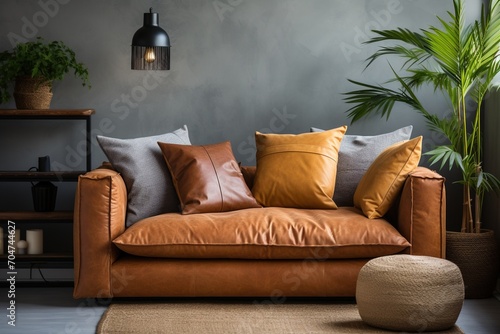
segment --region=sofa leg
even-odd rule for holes
[[[94,298],[94,301],[96,305],[101,306],[109,306],[111,304],[112,300],[111,298]]]

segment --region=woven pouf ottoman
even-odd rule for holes
[[[401,255],[394,255],[376,258],[369,261],[362,267],[358,277],[356,291],[356,300],[360,316],[364,322],[372,326],[391,330],[411,332],[436,331],[448,329],[454,325],[460,313],[464,298],[464,286],[460,269],[453,263],[444,259],[425,256]]]

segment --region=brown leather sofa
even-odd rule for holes
[[[80,177],[76,194],[74,221],[74,298],[142,297],[151,296],[255,296],[279,299],[288,296],[354,296],[357,277],[362,266],[371,258],[399,253],[445,257],[445,193],[444,178],[424,167],[418,167],[406,180],[397,205],[382,219],[368,219],[355,207],[342,207],[336,210],[309,210],[271,207],[246,209],[237,211],[188,215],[170,213],[148,218],[126,229],[125,224],[127,193],[121,174],[109,168],[98,168]],[[254,170],[250,168],[245,172],[251,174]],[[251,175],[245,180],[251,183]]]

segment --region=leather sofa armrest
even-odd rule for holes
[[[406,253],[417,255],[424,255],[444,258],[446,246],[445,244],[446,236],[446,205],[445,178],[437,173],[426,168],[420,166],[413,172],[408,177],[403,188],[399,204],[398,213],[397,227],[400,233],[412,244]]]
[[[119,173],[113,170],[108,166],[103,165],[102,167],[91,171],[79,177],[75,198],[73,235],[74,243],[74,289],[73,294],[74,298],[81,298],[92,297],[105,298],[112,297],[111,284],[112,279],[111,264],[119,257],[119,250],[112,244],[112,240],[125,231],[125,222],[127,203],[127,193],[125,184]]]

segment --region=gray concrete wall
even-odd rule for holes
[[[94,108],[93,133],[122,138],[128,138],[164,133],[187,124],[193,144],[207,144],[230,139],[236,159],[246,164],[255,164],[253,135],[256,130],[283,133],[304,133],[311,127],[331,128],[350,123],[346,116],[347,105],[342,101],[342,93],[354,88],[346,78],[376,83],[390,76],[388,64],[384,60],[364,72],[364,59],[374,51],[374,47],[361,44],[372,35],[371,30],[401,27],[417,29],[438,23],[435,14],[445,17],[447,10],[452,10],[452,1],[417,0],[220,0],[216,1],[190,0],[149,1],[127,0],[51,0],[29,1],[2,0],[0,4],[0,50],[9,50],[16,41],[30,40],[40,35],[49,40],[61,40],[74,49],[79,59],[89,66],[92,90],[85,89],[70,75],[55,84],[52,108]],[[0,122],[0,169],[26,169],[35,165],[38,156],[50,155],[53,162],[71,169],[80,169],[84,166],[80,148],[84,137],[81,126],[64,121],[49,123]],[[169,33],[172,44],[171,70],[164,72],[134,71],[130,69],[130,44],[134,32],[142,26],[143,13],[150,7],[160,14],[160,26]],[[414,135],[424,135],[425,151],[444,140],[428,131],[424,119],[404,106],[397,106],[394,115],[387,121],[377,118],[366,119],[349,127],[349,134],[375,134],[390,131],[410,124],[414,126]],[[30,208],[29,184],[0,185],[2,203],[14,209]],[[437,113],[449,113],[449,106],[443,97],[430,90],[422,92],[425,103]],[[72,208],[74,185],[60,184],[61,192],[68,195],[58,197],[58,209]],[[467,19],[478,18],[480,0],[467,0]],[[93,167],[97,166],[106,158],[93,139]],[[11,108],[15,105],[10,102],[0,108]],[[450,194],[456,193],[450,182]]]

